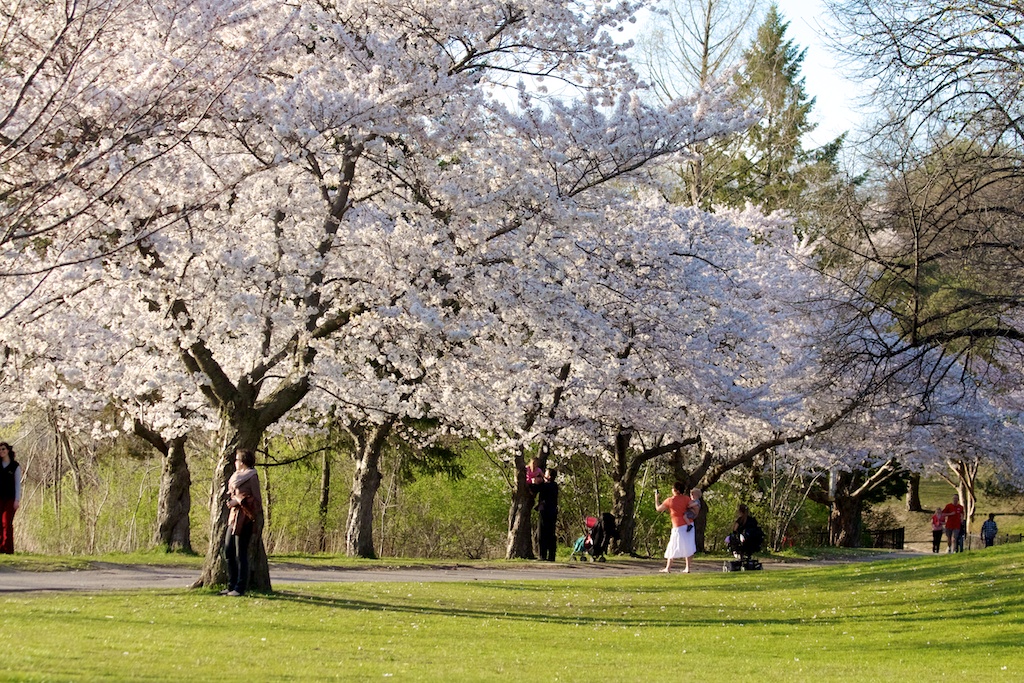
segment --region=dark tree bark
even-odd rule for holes
[[[660,445],[639,452],[631,450],[630,443],[635,432],[627,429],[621,429],[616,436],[614,446],[614,465],[612,469],[613,514],[619,529],[620,538],[612,542],[611,549],[613,553],[635,554],[636,506],[636,482],[642,466],[649,461],[661,456],[679,451],[683,447],[698,443],[700,438],[694,437],[684,441]]]
[[[190,537],[190,489],[191,481],[185,453],[186,434],[167,441],[140,421],[135,419],[133,426],[134,433],[146,441],[161,454],[161,474],[158,497],[156,528],[154,542],[172,551],[184,552],[193,553]]]
[[[532,521],[533,493],[525,479],[526,454],[522,448],[512,459],[515,470],[512,499],[510,504],[506,555],[506,559],[535,559]],[[552,396],[551,404],[546,413],[549,418],[554,418],[564,391],[564,386],[571,370],[571,364],[566,363],[559,370],[557,378],[558,382]],[[546,468],[551,449],[552,435],[543,439],[539,446],[537,458],[541,469]],[[538,399],[532,413],[526,417],[524,426],[527,431],[531,428],[543,411],[543,403]]]
[[[236,451],[241,448],[255,451],[265,428],[258,429],[253,425],[248,425],[245,434],[235,430],[225,439],[215,471],[211,490],[210,533],[207,551],[200,577],[192,587],[222,585],[227,583],[227,566],[223,550],[224,542],[227,532],[228,510],[226,503],[228,499],[228,482],[235,469],[234,464]],[[267,556],[262,534],[265,522],[265,515],[262,508],[254,521],[253,537],[249,549],[250,573],[249,589],[260,592],[271,592],[272,587]]]
[[[320,495],[318,506],[318,521],[319,525],[318,532],[319,536],[318,541],[318,550],[324,553],[327,549],[327,521],[329,506],[331,486],[331,471],[330,452],[325,450],[323,454],[321,478]]]
[[[911,473],[908,482],[908,490],[906,496],[906,510],[909,512],[923,512],[923,507],[920,498],[920,482],[921,478],[919,473]]]
[[[676,480],[683,484],[687,494],[690,490],[703,486],[701,479],[707,470],[705,466],[708,454],[702,454],[702,461],[697,469],[693,471],[685,469],[682,448],[677,448],[673,453],[672,464]],[[702,499],[700,510],[694,522],[695,530],[695,542],[696,552],[702,553],[706,552],[705,543],[706,521],[707,519],[706,504]]]
[[[900,471],[895,461],[889,461],[867,476],[861,471],[837,471],[832,477],[827,490],[820,487],[813,488],[807,495],[810,500],[829,507],[830,512],[828,529],[829,543],[834,547],[860,547],[862,527],[861,518],[865,499],[875,489],[885,483]]]
[[[828,530],[830,544],[834,547],[844,547],[853,548],[860,547],[862,535],[862,521],[863,501],[862,497],[845,493],[849,488],[853,475],[844,472],[840,474],[841,483],[837,491],[836,496],[830,507]]]
[[[184,448],[186,437],[183,436],[170,440],[168,452],[163,459],[158,501],[157,524],[157,542],[170,550],[193,553],[190,537],[190,510],[191,504],[190,489],[191,481]]]
[[[706,537],[707,521],[709,510],[707,500],[702,498],[700,508],[698,515],[694,521],[695,529],[695,538],[696,552],[701,553],[706,553]]]
[[[534,496],[526,480],[525,470],[526,458],[524,453],[520,451],[515,456],[512,463],[515,468],[515,484],[509,514],[509,526],[506,559],[536,559],[534,548],[532,513]],[[545,451],[538,458],[541,469],[546,467],[547,456]]]
[[[636,502],[635,477],[631,478],[627,476],[612,483],[613,496],[612,513],[616,520],[619,538],[611,541],[610,549],[613,554],[634,554],[636,539]]]
[[[379,465],[385,443],[394,423],[393,418],[380,425],[350,425],[348,429],[356,444],[356,465],[346,525],[346,555],[373,559],[376,555],[373,540],[373,506],[382,478]]]

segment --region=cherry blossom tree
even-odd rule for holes
[[[555,449],[594,454],[614,461],[614,509],[628,541],[633,515],[636,476],[645,461],[700,441],[710,446],[703,452],[715,454],[695,476],[712,483],[727,470],[750,460],[758,450],[793,441],[833,424],[838,417],[830,410],[813,417],[805,402],[813,388],[814,360],[809,335],[814,326],[796,304],[801,297],[810,297],[818,273],[801,262],[807,250],[794,240],[788,219],[766,217],[754,210],[713,214],[672,206],[652,197],[646,203],[628,202],[608,211],[599,228],[585,234],[581,225],[564,249],[548,248],[536,269],[560,284],[545,297],[543,289],[521,299],[528,313],[510,306],[502,310],[510,325],[498,338],[512,341],[512,346],[488,345],[487,361],[502,358],[511,369],[500,393],[479,395],[476,405],[459,410],[462,415],[483,414],[482,424],[500,425],[512,406],[519,417],[514,425],[505,421],[505,445],[516,484],[510,516],[509,557],[530,557],[530,493],[522,473],[527,452],[545,460]],[[462,377],[478,374],[471,368],[461,369]],[[745,444],[736,454],[725,445]]]
[[[46,405],[61,418],[61,430],[101,440],[127,432],[137,435],[159,452],[161,467],[155,542],[169,549],[191,551],[189,511],[191,504],[189,468],[185,456],[185,446],[190,432],[210,430],[214,424],[190,377],[182,373],[162,372],[160,362],[130,340],[118,336],[94,318],[83,314],[74,300],[52,315],[42,316],[16,334],[6,334],[6,354],[1,377],[11,418],[17,418],[28,405]],[[16,315],[34,311],[28,303]]]
[[[121,6],[119,29],[85,47],[83,52],[129,78],[94,77],[103,97],[76,89],[68,101],[106,122],[119,105],[147,113],[157,134],[134,129],[121,146],[82,170],[81,187],[96,188],[129,165],[131,176],[79,201],[89,212],[43,203],[31,210],[32,221],[60,226],[40,245],[16,239],[4,257],[18,276],[4,292],[9,327],[5,338],[30,324],[57,325],[72,304],[125,347],[146,351],[140,370],[186,378],[192,387],[166,392],[190,403],[200,395],[221,431],[221,456],[212,485],[210,544],[200,584],[223,581],[219,545],[227,522],[222,502],[235,448],[257,448],[265,432],[308,398],[322,368],[402,406],[380,412],[377,424],[422,410],[422,403],[398,388],[416,380],[427,360],[401,331],[418,327],[436,333],[438,346],[457,346],[480,334],[510,290],[546,278],[536,265],[555,242],[571,240],[580,215],[609,201],[611,181],[626,181],[650,163],[680,153],[694,142],[744,125],[744,115],[710,95],[657,108],[642,102],[633,76],[609,32],[631,17],[636,4],[483,3],[468,9],[463,3],[198,3],[184,1]],[[519,76],[556,82],[570,91],[558,99],[514,83]],[[262,543],[255,543],[255,588],[270,588]],[[172,85],[201,83],[205,88],[181,87],[193,100],[175,99]],[[181,417],[180,407],[167,397],[165,423]],[[39,134],[52,143],[59,127]]]
[[[6,295],[1,316],[43,287],[48,273],[55,267],[74,266],[102,254],[112,254],[201,206],[224,189],[192,184],[186,194],[148,197],[149,212],[127,208],[125,198],[154,180],[153,174],[172,172],[176,154],[179,163],[197,127],[239,75],[247,73],[266,42],[263,37],[239,31],[260,12],[255,3],[217,3],[173,2],[150,6],[123,0],[84,0],[59,4],[31,0],[14,5],[0,15],[0,49],[3,65],[3,83],[0,87],[0,192],[4,227],[0,240],[5,252],[4,281],[19,283]]]

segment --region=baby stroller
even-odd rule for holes
[[[618,538],[617,526],[613,514],[604,512],[599,519],[592,516],[586,517],[584,535],[577,539],[569,560],[580,559],[584,561],[593,561],[604,562],[610,540]]]
[[[762,563],[752,558],[752,554],[761,551],[764,540],[764,533],[753,518],[750,518],[746,526],[739,532],[735,532],[726,538],[727,547],[733,554],[736,560],[723,562],[723,571],[751,571],[763,569]]]

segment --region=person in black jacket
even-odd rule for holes
[[[537,508],[539,515],[539,540],[540,560],[555,561],[557,544],[556,535],[556,528],[559,487],[556,480],[557,472],[555,468],[548,468],[545,472],[543,482],[533,487],[537,495]]]
[[[760,550],[764,536],[755,518],[750,514],[749,509],[745,504],[739,504],[732,531],[729,537],[729,548],[743,554],[749,554]]]
[[[16,460],[13,446],[3,441],[0,445],[0,553],[12,554],[14,550],[13,537],[13,518],[20,505],[22,487],[20,466]]]

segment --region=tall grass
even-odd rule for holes
[[[185,590],[92,594],[7,594],[0,598],[0,678],[19,680],[508,680],[627,681],[674,678],[708,681],[938,681],[942,680],[1013,681],[1024,678],[1024,656],[1021,572],[1024,554],[1018,545],[980,552],[819,568],[725,574],[661,575],[624,579],[281,586],[273,595],[236,599]]]

